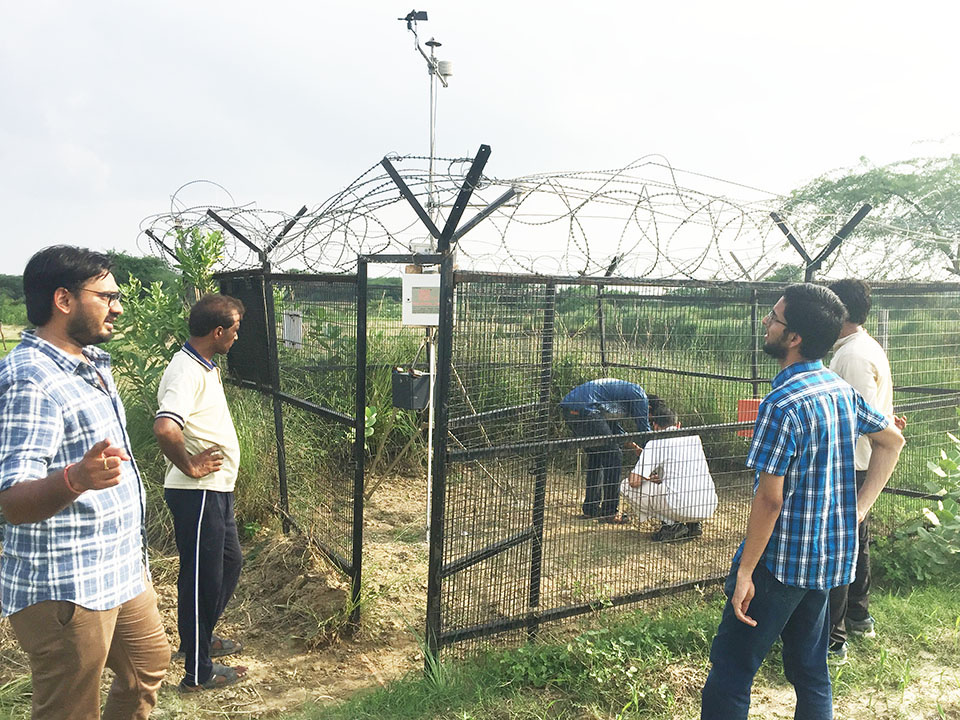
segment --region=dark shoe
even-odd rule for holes
[[[689,539],[690,535],[690,531],[686,523],[678,523],[672,524],[664,523],[658,532],[654,533],[651,539],[655,542],[670,542],[685,539]]]
[[[208,680],[201,684],[191,685],[181,682],[179,686],[180,693],[191,693],[206,690],[218,689],[232,685],[240,681],[247,674],[247,668],[243,666],[230,667],[219,663],[213,663],[213,667],[212,672]]]
[[[632,520],[632,516],[625,514],[619,517],[615,515],[600,517],[597,522],[604,524],[613,524],[618,525],[629,524]]]
[[[701,522],[687,522],[686,526],[688,530],[688,537],[692,538],[702,536],[703,533],[702,524]]]
[[[241,652],[243,648],[242,643],[214,635],[212,637],[209,654],[211,658],[223,657]]]

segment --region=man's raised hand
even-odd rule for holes
[[[131,460],[123,448],[112,446],[109,439],[104,439],[91,447],[79,462],[75,463],[70,469],[70,484],[79,491],[103,489],[117,485],[120,480],[122,463]]]

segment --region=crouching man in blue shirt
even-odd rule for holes
[[[830,290],[810,284],[790,285],[763,321],[766,330],[764,351],[779,361],[782,370],[772,381],[773,391],[762,400],[746,465],[756,471],[755,491],[745,539],[735,555],[724,589],[728,598],[710,654],[712,668],[702,692],[701,719],[747,719],[752,681],[764,657],[779,636],[782,640],[785,677],[794,685],[797,697],[795,719],[820,720],[832,719],[832,694],[827,659],[829,629],[828,598],[830,589],[851,582],[857,550],[857,523],[866,515],[892,473],[904,441],[900,431],[879,412],[869,406],[851,386],[823,366],[820,360],[837,340],[845,314],[844,306]],[[865,483],[858,493],[855,475],[855,444],[859,435],[869,436],[873,449]]]

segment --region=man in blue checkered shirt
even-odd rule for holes
[[[761,403],[746,464],[756,471],[755,495],[748,522],[746,537],[735,555],[725,588],[728,599],[710,654],[712,667],[702,693],[701,719],[747,719],[753,677],[776,638],[782,639],[784,672],[797,692],[796,719],[821,720],[832,718],[832,692],[827,662],[829,589],[851,582],[856,554],[858,522],[867,514],[895,467],[903,441],[900,431],[820,361],[837,339],[845,316],[844,306],[830,290],[810,284],[790,285],[765,319],[765,352],[778,360],[782,370],[772,381],[773,390]],[[866,435],[874,446],[866,479],[858,493],[855,478],[854,451],[858,435]]]
[[[109,720],[147,719],[155,701],[171,655],[147,572],[143,485],[130,451],[124,412],[110,369],[109,354],[93,346],[109,340],[123,307],[107,256],[76,247],[53,246],[34,254],[23,273],[28,318],[37,330],[24,333],[21,343],[0,362],[0,508],[6,521],[0,565],[0,605],[29,661],[32,675],[32,717],[47,720],[95,720],[100,717],[100,678],[106,665],[115,675],[102,717]]]

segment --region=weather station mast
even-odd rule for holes
[[[436,151],[436,117],[438,80],[444,87],[448,87],[448,79],[452,74],[452,62],[437,60],[435,51],[442,44],[432,37],[425,43],[429,49],[429,55],[421,46],[417,30],[417,23],[428,21],[427,11],[411,10],[405,17],[397,19],[406,22],[407,30],[414,34],[415,48],[426,61],[429,79],[429,156],[426,212],[431,222],[436,223],[439,217],[440,203],[436,196],[434,181],[434,171]],[[428,421],[426,527],[428,540],[430,532],[433,477],[434,431],[436,420],[435,394],[436,370],[436,332],[433,326],[427,325],[422,346],[426,348],[429,380]],[[412,253],[436,254],[438,247],[436,238],[429,235],[422,241],[412,241],[409,246]],[[439,275],[432,274],[431,287],[439,309]],[[407,272],[422,273],[422,266],[416,265],[407,267]]]

